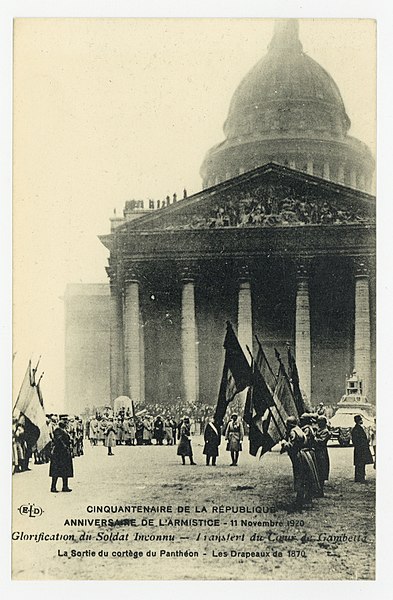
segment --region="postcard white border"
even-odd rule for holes
[[[391,511],[393,505],[392,488],[392,435],[391,413],[392,397],[392,345],[393,333],[391,312],[393,304],[392,232],[392,203],[391,148],[393,112],[392,78],[391,74],[393,27],[392,10],[388,1],[332,0],[328,2],[306,0],[299,2],[280,0],[268,3],[255,0],[245,0],[241,2],[212,0],[206,1],[146,0],[142,3],[124,0],[64,1],[32,0],[3,0],[0,10],[1,86],[1,135],[0,139],[1,157],[0,247],[1,315],[1,389],[0,414],[1,496],[0,587],[3,597],[41,599],[55,596],[58,600],[77,594],[103,598],[110,594],[159,594],[160,599],[173,598],[178,594],[187,594],[189,598],[224,597],[228,598],[261,594],[275,598],[303,598],[304,594],[322,599],[347,598],[355,594],[357,598],[388,598],[391,593],[391,566],[393,533]],[[311,18],[377,18],[378,46],[378,166],[377,187],[378,209],[377,360],[378,369],[377,386],[379,433],[379,457],[377,495],[377,582],[285,582],[281,581],[191,582],[75,582],[11,582],[10,576],[11,448],[10,420],[11,416],[11,241],[12,145],[12,18],[17,17],[68,17],[288,17]]]

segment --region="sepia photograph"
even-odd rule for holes
[[[13,319],[12,480],[12,580],[176,580],[373,581],[376,577],[376,370],[376,21],[370,18],[33,18],[15,17],[13,27]]]

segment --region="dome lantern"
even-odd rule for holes
[[[299,38],[299,24],[298,19],[277,19],[275,22],[273,37],[268,47],[269,52],[274,51],[283,53],[286,52],[302,52],[303,48]]]

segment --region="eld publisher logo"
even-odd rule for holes
[[[18,509],[19,513],[26,516],[34,518],[37,517],[41,516],[44,512],[42,508],[33,504],[28,503],[28,504],[21,505]]]

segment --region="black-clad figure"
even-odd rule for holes
[[[157,444],[160,445],[164,444],[163,443],[164,435],[165,434],[164,429],[164,423],[160,415],[155,419],[154,423],[153,434]]]
[[[369,443],[366,432],[362,426],[363,422],[361,415],[357,415],[354,417],[355,425],[351,431],[351,436],[354,449],[355,482],[361,483],[365,483],[365,468],[366,464],[373,464],[373,458],[370,450]]]
[[[56,486],[58,478],[61,477],[63,482],[62,492],[69,492],[73,491],[68,486],[68,478],[73,477],[73,468],[71,444],[71,440],[69,435],[65,429],[66,425],[64,421],[60,421],[53,434],[53,446],[50,464],[49,476],[52,477],[51,492],[57,492]]]
[[[215,423],[213,419],[210,419],[205,428],[204,435],[204,439],[205,445],[202,453],[206,455],[206,466],[210,465],[210,458],[212,461],[212,465],[216,467],[216,460],[219,454],[219,446],[221,442],[221,434],[220,427]]]
[[[179,438],[179,442],[177,450],[177,455],[182,457],[182,464],[185,465],[185,457],[188,456],[190,461],[191,466],[196,464],[193,459],[193,455],[191,443],[190,422],[189,417],[184,417],[180,424]]]

